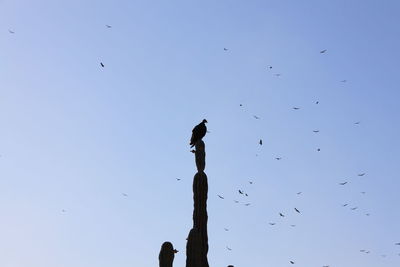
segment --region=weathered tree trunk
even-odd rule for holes
[[[186,260],[186,267],[209,267],[207,256],[208,250],[208,244],[207,223],[208,219],[207,210],[207,202],[208,186],[207,177],[204,172],[205,166],[205,143],[200,139],[195,145],[195,159],[198,172],[194,175],[193,188],[194,209],[193,214],[193,227],[189,233],[186,250],[187,259]]]

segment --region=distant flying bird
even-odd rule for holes
[[[272,65],[271,67],[269,64],[268,69],[272,69]]]
[[[272,226],[276,225],[276,223],[270,223],[272,222],[268,223]]]
[[[233,250],[227,246],[226,247],[229,251]]]
[[[367,213],[364,215],[369,216],[370,216],[370,213]]]
[[[290,261],[291,264],[295,264],[295,262],[294,261]]]
[[[300,213],[300,211],[296,208],[294,208],[296,212]]]
[[[363,249],[361,250],[360,251],[360,252],[364,252],[367,251]]]
[[[64,209],[62,209],[62,212],[65,213],[67,211]]]
[[[360,176],[360,177],[365,175],[365,173],[362,173],[357,175]]]
[[[351,210],[355,210],[359,207],[354,207],[352,208],[351,209]]]
[[[320,152],[322,150],[319,148],[317,148],[317,151]]]
[[[249,194],[245,193],[245,196],[248,197],[248,195]]]
[[[300,192],[297,192],[297,196],[298,195],[302,194],[301,190]]]
[[[259,145],[262,145],[262,139],[259,140]]]
[[[8,31],[10,34],[14,34],[15,32],[9,29]]]
[[[318,130],[313,130],[314,133],[318,133],[320,131]]]
[[[229,231],[229,229],[225,228],[224,229],[225,231]]]
[[[339,82],[345,83],[348,81],[346,80],[342,80]]]
[[[319,104],[319,101],[316,101],[315,104]]]
[[[176,178],[177,182],[178,181],[182,180],[180,178]]]
[[[299,107],[293,107],[294,110],[299,110],[301,108]]]
[[[202,119],[204,120],[199,124],[194,127],[192,131],[192,136],[190,142],[191,147],[195,146],[195,144],[205,136],[207,131],[207,128],[205,124],[207,123],[207,121],[206,119]]]
[[[345,182],[339,183],[340,185],[344,185],[348,183],[347,181]]]
[[[235,203],[239,203],[239,201],[235,200],[234,201]]]
[[[240,108],[241,107],[244,105],[240,104]]]
[[[226,48],[224,48],[224,51],[228,51],[228,49]]]
[[[322,50],[319,52],[322,54],[326,52],[328,50],[326,49]]]
[[[253,182],[251,181],[249,181],[249,184],[253,184]]]
[[[219,198],[224,199],[224,197],[220,195],[217,195]]]
[[[293,224],[289,226],[294,227],[297,226]]]
[[[394,244],[400,246],[400,241],[399,243],[396,243]]]
[[[279,157],[274,158],[277,160],[281,160],[283,158]]]
[[[366,194],[366,192],[364,191],[362,191],[361,194]]]
[[[112,26],[110,25],[106,25],[108,24],[104,25],[108,28],[112,28]]]
[[[252,204],[250,203],[247,203],[243,205],[248,206]]]
[[[121,194],[125,197],[128,197],[128,194],[124,193]]]
[[[341,205],[344,207],[348,206],[347,202],[346,204]]]
[[[277,77],[280,77],[281,75],[282,74],[278,73],[274,75]]]
[[[360,124],[360,121],[358,121],[353,124],[357,124],[356,125]]]
[[[244,194],[243,191],[239,190],[237,191],[241,194]]]
[[[278,214],[282,217],[286,217],[281,213]]]
[[[101,62],[100,63],[101,67],[103,67],[104,69],[105,65]]]
[[[260,119],[261,118],[255,115],[252,116],[256,119]]]

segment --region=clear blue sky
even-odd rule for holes
[[[287,267],[294,260],[295,266],[386,267],[400,266],[400,243],[399,174],[399,115],[400,3],[396,1],[349,0],[215,1],[99,1],[1,0],[0,8],[0,267],[107,267],[158,266],[158,252],[163,241],[170,240],[179,251],[175,259],[175,266],[184,266],[186,238],[192,224],[192,183],[195,167],[188,145],[192,128],[204,118],[208,120],[209,134],[205,137],[207,156],[210,266]],[[238,195],[238,188],[248,193],[248,197]],[[261,137],[264,145],[257,145]]]

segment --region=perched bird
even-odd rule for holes
[[[192,131],[192,136],[190,142],[191,147],[193,147],[196,143],[196,142],[200,140],[205,136],[207,131],[207,128],[205,124],[206,122],[207,124],[207,120],[206,119],[202,119],[204,120],[199,124],[194,127]]]
[[[104,69],[105,65],[101,62],[100,63],[101,67],[103,67]]]
[[[281,213],[278,214],[282,217],[286,217]]]
[[[261,118],[255,115],[252,116],[256,119],[260,119]]]
[[[110,25],[106,25],[108,24],[104,25],[108,28],[112,28],[112,26]]]
[[[322,50],[319,52],[322,54],[326,52],[328,50],[326,49]]]
[[[300,213],[300,211],[296,208],[294,208],[296,212]]]
[[[299,110],[301,108],[297,107],[293,107],[294,110]]]
[[[224,197],[220,195],[217,195],[219,198],[224,199]]]
[[[179,251],[175,249],[174,250],[172,243],[167,241],[162,244],[159,256],[160,265],[163,265],[160,263],[167,264],[164,266],[172,266],[172,265],[174,258],[175,255],[173,255]]]
[[[243,191],[239,190],[237,191],[241,194],[244,194]]]
[[[348,183],[347,181],[345,182],[339,183],[340,185],[344,185]]]
[[[262,145],[263,143],[261,138],[259,141],[259,145]]]
[[[360,177],[365,175],[365,173],[362,173],[357,175],[360,176]]]

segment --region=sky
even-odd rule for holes
[[[399,187],[399,89],[400,5],[399,1],[345,0],[286,0],[156,1],[116,0],[57,1],[0,0],[0,267],[100,267],[157,266],[160,247],[164,241],[171,241],[179,251],[175,257],[175,266],[185,266],[186,238],[192,226],[192,180],[196,170],[189,143],[192,128],[206,118],[209,132],[204,139],[207,153],[209,262],[211,266],[294,266],[387,267],[400,266],[400,230]],[[238,194],[239,189],[248,193],[248,197]]]

